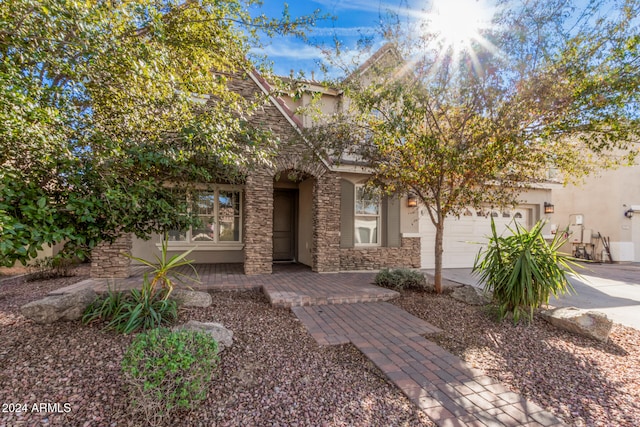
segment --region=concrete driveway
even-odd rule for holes
[[[577,293],[562,296],[558,299],[551,297],[550,304],[557,307],[562,306],[566,307],[570,306],[603,312],[614,322],[635,328],[640,330],[640,264],[635,263],[631,264],[581,264],[586,267],[580,270],[581,278],[573,277],[569,279]],[[475,276],[471,276],[471,269],[443,269],[443,277],[448,280],[459,283],[482,287]],[[432,274],[434,270],[426,270]]]
[[[572,306],[600,311],[604,313],[615,322],[638,329],[640,329],[640,264],[584,264],[585,268],[578,272],[583,277],[579,278],[574,277],[570,280],[577,294],[562,296],[558,299],[552,298],[550,304],[557,306]]]

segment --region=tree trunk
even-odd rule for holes
[[[434,283],[435,293],[441,294],[443,290],[442,287],[442,279],[443,247],[444,222],[441,218],[436,225],[435,246],[435,266]]]

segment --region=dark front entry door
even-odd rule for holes
[[[273,224],[273,261],[291,261],[295,260],[295,234],[296,226],[295,222],[296,192],[288,190],[274,190],[274,197]]]

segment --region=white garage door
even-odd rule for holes
[[[465,213],[459,217],[448,217],[445,221],[445,231],[443,245],[444,250],[443,257],[443,268],[469,268],[473,266],[476,255],[480,249],[485,247],[491,232],[491,216],[493,216],[498,234],[510,231],[506,230],[508,226],[513,228],[513,221],[517,221],[522,225],[530,227],[531,209],[525,207],[506,211],[467,209]],[[426,212],[420,218],[421,252],[421,262],[422,268],[434,268],[435,252],[435,228]]]

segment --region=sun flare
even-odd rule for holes
[[[437,42],[441,44],[443,48],[450,49],[455,53],[470,49],[473,41],[483,43],[481,31],[489,26],[491,22],[492,11],[486,1],[480,0],[432,0],[430,9],[425,19],[426,30],[436,36]]]

